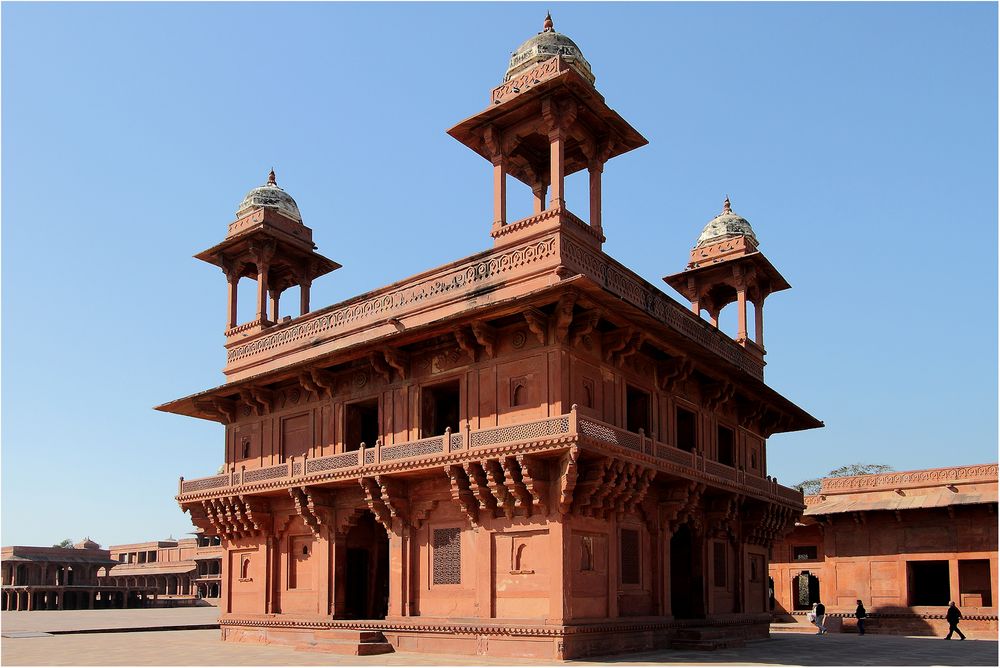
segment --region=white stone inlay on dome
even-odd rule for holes
[[[730,236],[744,236],[751,240],[754,246],[758,246],[758,240],[749,222],[744,218],[732,212],[728,196],[724,203],[724,208],[722,213],[711,220],[705,227],[699,236],[696,245],[698,247],[708,244],[719,238]]]
[[[292,197],[276,184],[274,171],[271,170],[267,184],[253,189],[248,193],[241,203],[236,214],[238,218],[251,211],[258,208],[268,208],[273,209],[300,223],[302,219],[296,203]]]

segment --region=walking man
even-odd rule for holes
[[[817,634],[823,634],[827,633],[825,626],[825,605],[818,601],[815,607],[816,620],[816,624],[819,630]]]
[[[954,601],[949,601],[949,608],[946,614],[946,619],[949,624],[949,631],[945,639],[951,639],[953,632],[958,634],[960,640],[965,640],[965,636],[958,627],[959,621],[962,615],[960,611],[955,605]]]
[[[865,634],[865,629],[864,624],[866,616],[866,611],[861,600],[857,600],[857,606],[855,615],[857,622],[858,634],[862,636]]]

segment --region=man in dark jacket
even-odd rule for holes
[[[953,632],[957,632],[959,636],[960,640],[964,640],[965,636],[958,628],[959,621],[961,618],[961,613],[955,605],[954,600],[949,603],[949,608],[946,614],[946,619],[949,624],[949,631],[945,639],[951,639]]]
[[[866,617],[866,611],[861,600],[857,600],[857,606],[855,614],[857,621],[858,634],[861,635],[865,634],[864,622]]]

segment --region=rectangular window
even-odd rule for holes
[[[626,429],[633,432],[638,432],[641,428],[647,436],[650,431],[650,397],[649,393],[631,386],[626,386]]]
[[[989,607],[993,606],[989,560],[958,560],[960,597],[959,607]]]
[[[908,599],[907,604],[911,606],[947,606],[950,600],[950,587],[948,561],[907,561],[907,579]]]
[[[797,561],[806,560],[816,560],[818,557],[818,550],[817,546],[797,546],[793,548],[793,560]]]
[[[735,466],[735,460],[734,433],[732,429],[719,425],[717,432],[718,462],[731,467]]]
[[[433,564],[432,568],[434,585],[461,584],[461,528],[456,528],[433,529]]]
[[[728,547],[725,543],[719,542],[713,542],[713,584],[717,587],[727,587],[727,551]]]
[[[422,408],[421,423],[422,438],[443,435],[448,427],[455,434],[459,429],[460,384],[457,379],[449,382],[422,388],[421,393]]]
[[[345,451],[351,451],[359,449],[362,442],[368,447],[374,447],[379,437],[380,429],[378,402],[377,397],[364,401],[348,404],[345,408]]]
[[[621,529],[620,550],[620,562],[621,584],[641,585],[640,560],[640,538],[639,531],[634,529]]]
[[[689,410],[677,406],[676,413],[677,447],[688,452],[692,452],[696,449],[697,441],[697,429],[696,414]]]

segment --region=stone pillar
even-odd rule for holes
[[[227,273],[228,292],[227,309],[227,329],[233,328],[237,325],[238,319],[238,315],[237,311],[238,305],[238,285],[239,277],[231,274]]]
[[[763,298],[755,302],[755,338],[754,340],[757,345],[763,348],[764,344],[763,323]]]
[[[502,156],[498,154],[493,158],[493,184],[494,196],[493,219],[493,229],[494,231],[502,227],[506,224],[506,173]]]
[[[310,296],[311,280],[303,280],[300,284],[300,315],[304,315],[308,313],[310,309]]]
[[[602,205],[601,183],[603,168],[603,164],[598,161],[594,160],[589,162],[590,218],[590,225],[597,233],[602,233],[602,219],[601,215]]]
[[[331,576],[332,614],[335,619],[344,616],[346,601],[346,534],[332,533]]]
[[[257,319],[262,322],[267,321],[268,278],[269,268],[267,262],[262,262],[258,264],[258,272]]]
[[[719,312],[718,310],[709,310],[710,322],[714,327],[718,328],[718,324]]]
[[[388,532],[389,544],[389,597],[387,617],[396,618],[404,615],[404,602],[406,591],[407,570],[406,556],[408,549],[408,528],[398,519],[394,519],[393,524],[393,530]],[[377,554],[373,553],[372,559],[377,565]]]
[[[741,340],[745,341],[747,338],[747,310],[746,287],[741,285],[737,289],[738,321],[738,327],[737,340]]]
[[[539,182],[532,188],[533,198],[533,214],[540,214],[545,208],[545,199],[547,187],[543,182]]]
[[[64,588],[58,592],[57,610],[65,610],[65,599],[66,593]]]
[[[550,144],[550,169],[551,181],[550,208],[561,208],[565,206],[564,193],[564,157],[565,143],[563,129],[557,124],[548,133]]]
[[[271,315],[270,320],[276,323],[280,321],[279,303],[281,291],[274,288],[269,288],[270,304],[270,313]]]

